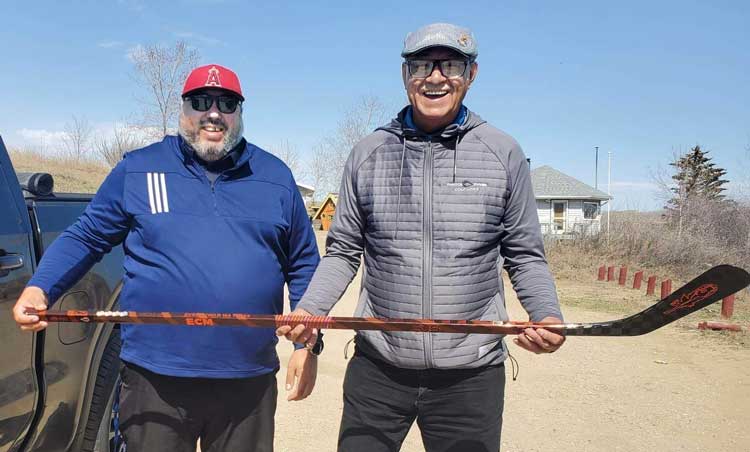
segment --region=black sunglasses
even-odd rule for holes
[[[429,77],[437,66],[444,77],[449,78],[456,78],[464,75],[470,62],[469,60],[461,59],[428,60],[426,59],[411,59],[406,62],[410,76],[416,78],[425,78]]]
[[[209,110],[215,101],[217,102],[217,107],[220,112],[226,114],[231,114],[235,112],[237,108],[241,103],[240,99],[234,96],[229,95],[213,96],[206,94],[200,94],[198,95],[192,95],[184,97],[183,100],[190,102],[193,110],[200,112],[205,112]]]

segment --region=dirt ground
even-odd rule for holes
[[[571,338],[556,354],[539,356],[528,353],[508,341],[511,352],[521,365],[517,381],[511,381],[509,365],[501,452],[565,451],[750,451],[750,433],[745,416],[750,412],[750,350],[715,340],[708,335],[670,325],[646,336],[630,338]],[[347,362],[344,358],[345,343],[354,335],[351,331],[326,331],[326,349],[320,358],[317,385],[312,395],[303,402],[286,402],[283,386],[285,367],[278,374],[280,398],[277,413],[276,450],[282,452],[297,450],[335,451],[342,401],[342,382]],[[573,299],[578,292],[596,290],[596,281],[584,288],[580,282],[557,281],[566,320],[575,322],[604,320],[622,317],[618,314],[603,314],[565,305],[565,299]],[[353,315],[359,286],[357,277],[331,315]],[[506,289],[506,296],[512,320],[527,319],[511,289]],[[401,449],[406,452],[424,451],[418,430],[413,428]],[[283,341],[278,348],[284,366],[293,347]]]

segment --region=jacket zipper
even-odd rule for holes
[[[428,143],[423,170],[423,232],[422,290],[422,317],[428,319],[432,318],[432,250],[433,246],[432,227],[432,204],[433,174],[432,141],[430,137]],[[428,332],[424,333],[424,347],[425,363],[427,368],[434,368],[432,344],[432,334]]]
[[[216,193],[216,186],[219,181],[222,177],[223,173],[219,173],[221,174],[218,174],[214,181],[210,182],[210,185],[215,216],[218,216],[218,207]]]

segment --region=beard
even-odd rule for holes
[[[214,162],[219,160],[225,156],[241,141],[244,128],[243,122],[241,117],[239,117],[233,129],[228,128],[227,124],[220,118],[205,118],[201,120],[196,128],[191,127],[186,119],[181,115],[179,123],[179,134],[191,147],[199,158],[206,162]],[[223,140],[219,143],[201,141],[200,136],[200,130],[203,126],[209,124],[222,127],[225,132]]]

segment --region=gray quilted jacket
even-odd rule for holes
[[[554,284],[545,258],[527,160],[516,141],[470,112],[463,125],[450,125],[438,135],[427,136],[404,125],[405,108],[390,124],[376,130],[353,148],[345,167],[334,220],[327,238],[327,251],[298,307],[316,315],[327,315],[356,274],[364,253],[364,268],[361,291],[355,316],[404,318],[507,320],[501,272],[505,266],[517,293],[532,322],[550,316],[562,319]],[[508,357],[502,336],[496,335],[359,331],[355,344],[367,354],[403,368],[469,368],[498,364]]]

